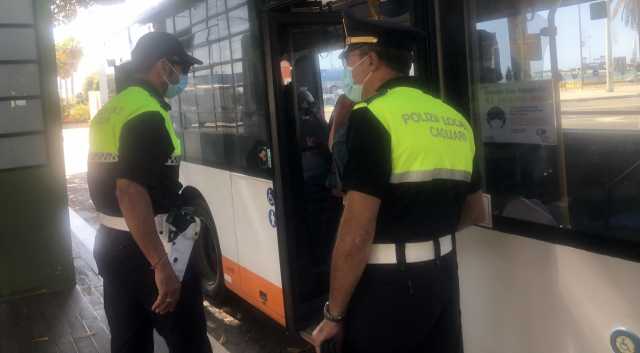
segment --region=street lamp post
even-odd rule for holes
[[[579,44],[580,50],[579,48],[580,62],[580,89],[583,89],[584,83],[584,70],[583,51],[583,47],[584,41],[583,43],[582,28],[582,27],[581,4],[578,4],[578,17],[579,25],[578,30],[579,28]]]
[[[612,44],[611,21],[612,21],[611,14],[611,0],[606,0],[606,26],[605,30],[606,34],[606,88],[607,92],[614,92],[613,72],[614,73],[613,63]]]

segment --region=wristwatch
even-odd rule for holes
[[[344,318],[344,314],[340,315],[335,315],[330,312],[329,307],[330,306],[328,301],[327,301],[324,306],[323,315],[324,313],[324,318],[329,321],[336,323],[338,323],[342,322]]]

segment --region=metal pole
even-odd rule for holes
[[[613,74],[614,70],[613,65],[612,40],[611,25],[611,10],[610,8],[611,0],[606,0],[606,11],[607,15],[606,20],[606,29],[605,27],[606,35],[606,88],[607,92],[613,92],[614,90]]]
[[[582,29],[581,4],[578,4],[578,9],[579,31],[579,37],[580,45],[579,43],[580,51],[579,49],[580,61],[580,88],[582,89],[584,85],[584,72],[583,51],[583,42]]]
[[[558,1],[557,5],[549,10],[548,19],[548,27],[550,58],[551,73],[553,88],[553,96],[556,124],[557,143],[558,149],[557,154],[558,158],[558,162],[557,166],[558,170],[558,181],[560,192],[560,199],[557,203],[561,206],[562,212],[562,224],[566,225],[570,225],[568,209],[568,189],[566,175],[566,160],[564,140],[562,125],[561,111],[560,92],[559,83],[562,77],[559,69],[557,43],[557,28],[555,22],[557,10],[560,2]]]

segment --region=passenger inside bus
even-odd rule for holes
[[[328,143],[333,157],[333,161],[330,174],[328,180],[328,185],[331,189],[334,196],[343,196],[341,177],[347,157],[346,135],[347,131],[349,115],[355,103],[343,93],[338,98],[335,106],[332,112],[329,124],[330,128],[329,140]]]
[[[301,221],[296,244],[299,267],[309,269],[299,272],[305,275],[300,280],[300,290],[303,296],[307,293],[319,293],[318,289],[328,287],[328,270],[330,254],[340,212],[340,201],[332,194],[327,182],[331,167],[332,158],[328,143],[329,139],[329,126],[324,118],[318,94],[317,67],[313,53],[294,56],[293,65],[288,64],[289,55],[283,56],[281,63],[281,69],[285,100],[287,104],[288,128],[290,138],[295,139],[298,153],[294,157],[300,161],[292,164],[300,170],[295,173],[299,180],[295,183],[301,197],[301,206],[298,210],[298,216]]]

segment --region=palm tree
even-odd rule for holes
[[[58,76],[62,81],[64,86],[65,96],[69,97],[67,83],[69,80],[71,84],[71,92],[74,92],[73,83],[73,75],[77,69],[83,54],[83,52],[79,42],[73,38],[69,38],[56,45],[56,56]]]
[[[631,28],[635,28],[637,32],[638,38],[638,52],[637,60],[640,60],[640,0],[617,0],[614,5],[612,13],[612,18],[616,18],[621,13],[621,19],[625,25]]]

